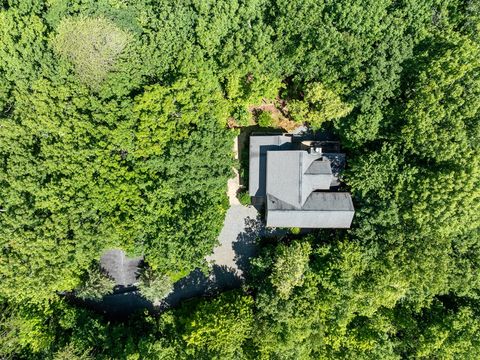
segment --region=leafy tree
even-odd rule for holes
[[[78,75],[83,82],[92,87],[96,88],[113,68],[117,58],[128,44],[130,35],[107,19],[101,17],[95,18],[77,17],[79,18],[66,18],[59,24],[53,45],[56,52],[72,62]]]
[[[407,307],[401,307],[396,311],[395,318],[401,332],[401,343],[399,343],[399,351],[406,357],[411,358],[426,359],[434,357],[445,359],[454,359],[458,358],[473,359],[477,356],[480,345],[478,341],[478,315],[475,309],[476,304],[462,299],[449,296],[436,299],[430,307],[417,312],[412,311]],[[463,305],[451,307],[447,304],[456,304],[458,301]]]
[[[290,76],[294,86],[308,82],[319,82],[327,88],[334,89],[346,103],[354,107],[350,115],[335,122],[345,144],[351,147],[361,147],[367,142],[378,138],[379,132],[388,120],[384,115],[384,109],[400,84],[402,64],[412,56],[414,46],[432,31],[443,26],[458,16],[457,7],[447,2],[439,3],[435,1],[414,2],[374,1],[337,1],[333,4],[327,1],[296,1],[279,0],[272,2],[273,26],[277,40],[274,44],[275,50],[282,55],[279,61],[284,73]],[[432,19],[439,19],[434,24]]]
[[[281,298],[276,291],[272,291],[271,285],[267,283],[258,289],[255,305],[257,309],[255,326],[253,339],[254,351],[252,358],[271,358],[280,357],[305,359],[311,356],[315,348],[322,346],[324,342],[320,341],[323,327],[319,311],[318,292],[311,276],[307,276],[301,288],[297,288],[287,299]]]
[[[54,336],[47,329],[45,322],[46,314],[29,307],[11,307],[6,304],[2,304],[0,319],[0,355],[7,358],[17,354],[37,353],[47,348],[54,339]]]
[[[60,350],[56,352],[53,356],[53,360],[89,360],[94,358],[90,355],[88,350],[82,351],[75,348],[75,345],[70,343],[66,346]]]
[[[289,113],[293,119],[299,122],[307,122],[315,129],[319,129],[324,122],[331,120],[339,119],[348,115],[351,111],[353,107],[341,101],[339,96],[320,83],[310,83],[304,89],[304,95],[302,100],[291,100],[288,104]]]
[[[193,357],[197,358],[226,359],[233,359],[241,356],[243,346],[246,340],[250,338],[254,319],[252,310],[253,300],[251,297],[240,294],[236,292],[227,292],[212,300],[199,304],[190,315],[184,316],[180,319],[185,325],[183,336],[187,346],[187,353]]]
[[[294,288],[303,284],[303,278],[308,264],[311,247],[307,242],[294,242],[289,246],[281,245],[276,248],[276,258],[272,269],[271,282],[278,292],[279,296],[284,299],[288,298]]]
[[[476,100],[480,97],[480,83],[478,76],[480,65],[480,44],[466,37],[454,32],[450,32],[438,38],[429,39],[431,50],[427,62],[422,59],[425,55],[420,56],[420,64],[424,63],[416,76],[407,93],[408,99],[405,108],[405,115],[406,123],[398,135],[409,151],[421,158],[430,159],[439,162],[456,159],[459,163],[470,157],[471,151],[478,151],[480,128],[478,117],[480,113],[480,106]]]
[[[173,286],[171,279],[167,275],[157,274],[149,269],[147,269],[142,273],[138,287],[141,295],[150,301],[155,303],[165,298],[168,294],[172,292]]]
[[[103,296],[107,295],[113,292],[113,289],[115,285],[115,281],[108,276],[101,268],[97,266],[93,266],[87,273],[81,285],[75,291],[76,296],[82,299],[101,300]]]

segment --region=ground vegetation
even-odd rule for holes
[[[0,0],[0,325],[0,358],[38,359],[476,359],[480,350],[480,284],[478,273],[480,258],[480,7],[476,1],[453,0],[397,1],[239,0],[135,1],[103,0]],[[151,271],[174,282],[194,269],[205,267],[205,258],[215,246],[228,204],[225,187],[234,165],[231,142],[238,132],[229,128],[229,121],[244,126],[268,100],[284,117],[335,133],[341,140],[349,162],[343,178],[354,199],[356,214],[351,230],[317,231],[305,236],[294,232],[277,242],[264,241],[244,287],[215,297],[195,299],[160,314],[139,314],[121,322],[111,322],[67,299],[90,281],[85,277],[106,248],[120,248],[132,255],[143,255]]]

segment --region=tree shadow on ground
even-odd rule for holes
[[[244,275],[248,273],[251,259],[257,255],[257,250],[259,239],[264,228],[264,226],[259,215],[255,218],[249,217],[245,218],[245,230],[238,235],[236,241],[231,244],[235,254],[234,260],[239,270],[241,270]]]
[[[261,213],[255,217],[245,217],[244,222],[244,229],[232,244],[235,255],[234,260],[239,271],[224,265],[212,265],[208,274],[204,274],[200,269],[196,269],[187,276],[176,282],[172,292],[157,306],[146,300],[139,294],[135,287],[117,286],[114,294],[105,296],[102,301],[83,301],[82,305],[90,308],[112,320],[123,320],[137,312],[147,310],[151,312],[160,312],[170,308],[179,306],[184,301],[198,297],[210,297],[226,291],[241,287],[249,273],[251,259],[257,256],[261,238],[280,238],[287,233],[287,229],[266,228]]]
[[[245,230],[237,236],[237,240],[231,244],[235,253],[235,257],[234,260],[237,266],[243,273],[243,277],[247,277],[250,270],[250,263],[251,259],[257,256],[260,244],[260,240],[263,238],[269,238],[280,237],[287,233],[286,229],[267,228],[260,213],[254,218],[249,217],[245,218]]]
[[[224,265],[213,265],[207,277],[200,269],[196,269],[187,276],[175,283],[173,291],[164,299],[159,307],[159,310],[163,310],[167,308],[178,306],[181,302],[195,297],[206,296],[212,296],[224,291],[231,290],[240,287],[242,284],[242,278],[237,274],[235,270]]]
[[[67,301],[76,306],[86,308],[104,316],[107,319],[111,321],[125,321],[132,315],[139,312],[147,311],[152,312],[154,311],[154,307],[152,303],[145,299],[132,287],[129,292],[111,294],[105,296],[100,300],[90,300],[88,299],[84,300],[71,296],[67,296]]]
[[[157,306],[142,297],[135,287],[129,287],[127,291],[104,296],[101,301],[89,300],[83,300],[73,297],[69,299],[73,304],[88,308],[106,317],[107,319],[115,321],[125,321],[130,316],[141,311],[160,312],[173,307],[177,307],[182,302],[196,297],[213,296],[221,292],[239,288],[242,284],[243,280],[236,272],[236,270],[223,265],[224,266],[213,265],[207,277],[200,269],[195,269],[186,277],[175,283],[173,291]]]

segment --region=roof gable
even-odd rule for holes
[[[267,151],[267,170],[266,189],[267,195],[271,195],[276,198],[295,207],[300,207],[302,203],[302,190],[303,167],[302,162],[303,160],[301,151],[285,151],[277,152]]]
[[[322,158],[321,154],[310,154],[305,151],[295,151],[283,151],[279,152],[267,151],[267,166],[266,193],[297,208],[301,208],[312,192],[316,190],[328,190],[332,181],[332,173],[329,161]]]
[[[354,209],[353,204],[350,193],[342,192],[312,192],[305,203],[301,209],[311,211],[311,210],[318,211],[353,211]]]

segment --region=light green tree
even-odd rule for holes
[[[83,82],[92,87],[96,88],[113,68],[118,57],[129,43],[131,36],[126,32],[110,21],[103,17],[91,18],[80,16],[82,17],[73,17],[62,20],[57,29],[57,34],[53,42],[53,47],[58,54],[72,62],[78,75]]]
[[[115,281],[108,276],[99,266],[93,266],[86,274],[82,284],[75,291],[76,296],[82,299],[97,300],[101,300],[103,296],[112,293],[115,285]]]
[[[197,358],[222,359],[235,359],[240,357],[244,343],[251,335],[252,328],[254,321],[252,308],[253,304],[253,300],[250,296],[246,296],[236,292],[227,292],[212,300],[203,302],[198,305],[192,314],[184,314],[185,318],[181,319],[185,324],[185,330],[183,338],[187,345],[187,352]]]
[[[75,344],[71,343],[70,343],[64,347],[56,352],[53,356],[53,360],[92,360],[95,358],[89,354],[90,350],[80,350],[76,348]]]
[[[297,122],[307,122],[314,128],[319,128],[324,122],[341,118],[349,114],[353,107],[349,104],[343,102],[339,95],[334,92],[321,83],[312,83],[305,86],[303,100],[291,100],[288,104],[289,115]]]
[[[138,285],[139,290],[141,295],[146,299],[152,302],[157,302],[160,300],[164,299],[167,295],[173,291],[173,284],[169,276],[163,274],[159,274],[152,270],[148,268],[143,271],[140,277],[140,281]]]
[[[430,49],[429,56],[423,54],[419,56],[417,74],[411,84],[412,89],[407,91],[408,101],[406,105],[404,114],[406,123],[398,135],[409,151],[424,159],[430,159],[437,162],[453,160],[457,163],[464,162],[471,157],[473,151],[478,152],[480,137],[480,104],[478,100],[480,96],[480,44],[466,36],[452,31],[430,39]]]
[[[280,297],[284,299],[288,298],[294,288],[303,284],[305,272],[308,268],[309,257],[311,252],[311,247],[309,243],[300,241],[296,241],[288,246],[281,244],[276,250],[276,256],[272,271],[270,278],[272,284],[278,292]]]

